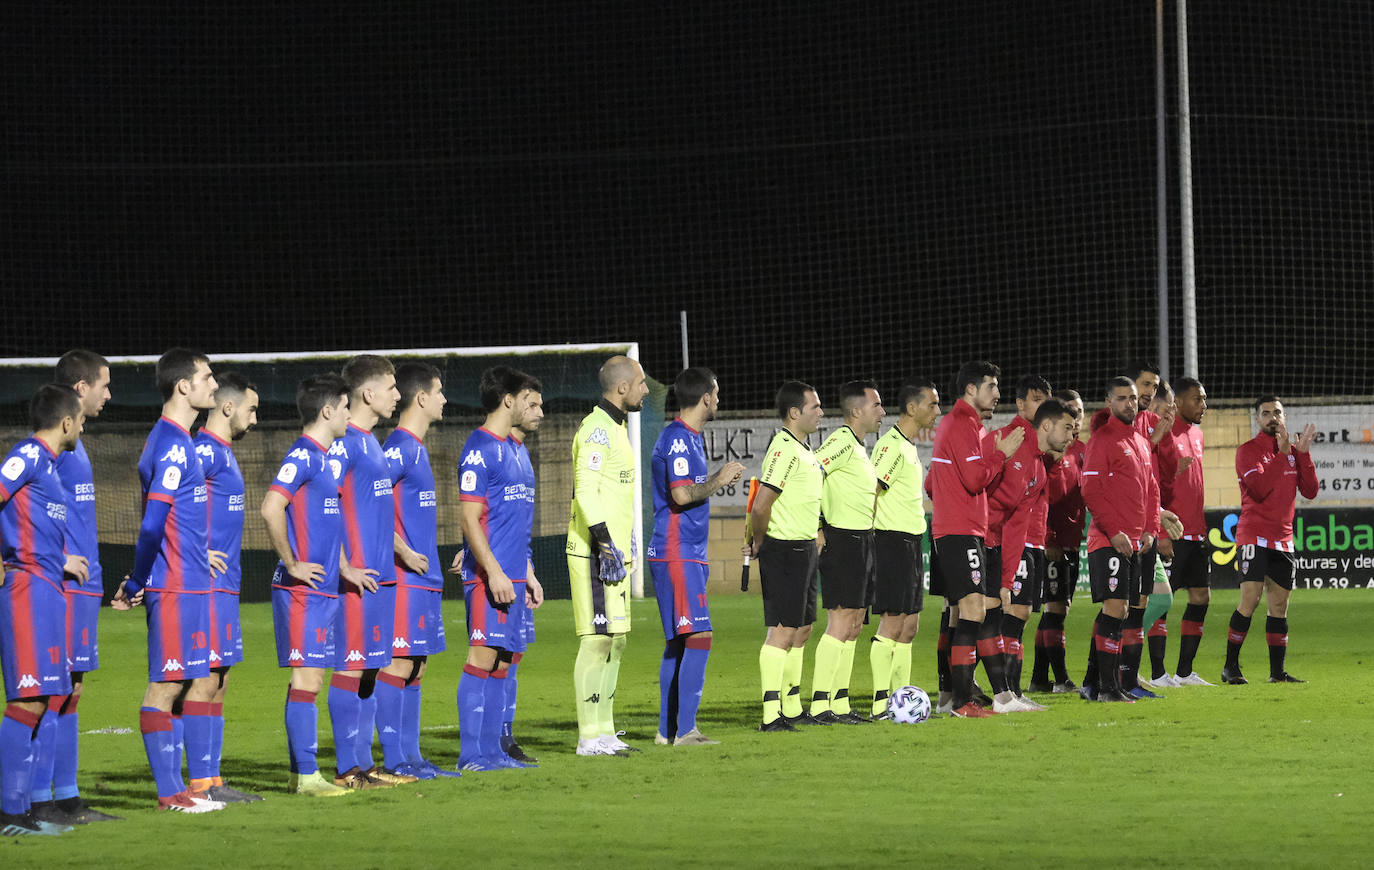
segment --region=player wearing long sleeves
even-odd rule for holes
[[[209,538],[213,592],[209,597],[210,609],[209,658],[217,689],[209,705],[184,704],[183,717],[189,728],[211,728],[211,754],[203,758],[187,757],[191,792],[205,791],[211,799],[229,802],[252,802],[263,798],[223,784],[220,768],[225,730],[224,705],[230,668],[244,659],[238,601],[241,584],[241,552],[244,524],[245,483],[231,445],[257,425],[258,396],[255,386],[235,372],[218,374],[214,405],[195,438],[196,452],[206,478],[208,494]]]
[[[715,375],[706,368],[687,368],[678,375],[673,388],[681,410],[678,417],[666,426],[655,443],[651,461],[654,525],[647,556],[666,642],[660,666],[660,717],[655,743],[683,746],[716,744],[698,730],[696,718],[704,688],[706,671],[713,634],[707,598],[709,563],[707,548],[710,526],[710,494],[739,480],[744,468],[739,462],[727,462],[712,473],[708,467],[702,431],[719,409],[719,388]]]
[[[1086,444],[1078,438],[1085,413],[1081,397],[1075,390],[1059,390],[1054,396],[1065,403],[1073,416],[1073,436],[1062,457],[1052,466],[1047,480],[1048,502],[1045,548],[1046,560],[1044,581],[1040,591],[1041,617],[1036,630],[1033,669],[1027,691],[1062,693],[1076,691],[1077,687],[1069,678],[1066,665],[1065,620],[1078,581],[1080,553],[1086,518],[1080,485]]]
[[[988,435],[983,422],[985,415],[990,417],[1001,395],[998,385],[999,367],[987,362],[969,362],[962,365],[954,382],[959,398],[937,427],[927,485],[933,499],[933,534],[939,584],[949,608],[950,641],[947,646],[950,691],[940,693],[939,710],[959,716],[984,717],[991,715],[974,701],[974,670],[981,654],[994,693],[1007,691],[1000,647],[1000,620],[991,639],[983,640],[986,611],[1000,608],[1000,579],[987,563],[985,541],[988,531],[987,491],[1025,438],[1020,429],[1005,437]]]
[[[1230,621],[1226,663],[1221,677],[1224,683],[1245,684],[1238,658],[1254,612],[1261,598],[1267,596],[1266,637],[1269,649],[1270,683],[1304,682],[1286,672],[1285,662],[1288,639],[1287,609],[1295,577],[1293,525],[1297,495],[1310,499],[1318,495],[1319,485],[1310,451],[1317,429],[1309,423],[1294,441],[1289,435],[1283,404],[1275,395],[1261,396],[1254,405],[1260,433],[1237,449],[1235,464],[1240,484],[1242,508],[1235,534],[1240,563],[1241,599]]]
[[[904,383],[898,393],[899,419],[875,444],[872,461],[879,488],[875,513],[875,588],[872,610],[881,617],[870,646],[870,663],[874,688],[872,715],[885,716],[889,693],[910,684],[911,646],[917,633],[924,602],[922,540],[927,528],[923,491],[923,470],[915,443],[920,432],[931,430],[940,414],[939,392],[930,380],[916,379]]]
[[[209,609],[213,588],[208,549],[208,489],[189,429],[201,411],[212,408],[217,385],[207,358],[196,351],[175,348],[164,353],[157,363],[156,380],[164,399],[162,414],[149,436],[137,466],[144,497],[144,514],[136,545],[134,569],[117,591],[111,605],[124,611],[141,602],[147,608],[149,681],[140,710],[140,726],[161,809],[196,813],[224,808],[224,803],[187,788],[181,777],[181,757],[174,734],[174,708],[182,708],[186,754],[197,759],[211,754],[212,728],[204,711],[214,697],[217,684],[209,665]]]
[[[67,638],[72,674],[72,694],[51,700],[54,712],[43,717],[36,741],[32,798],[34,818],[59,824],[76,824],[119,819],[89,807],[80,795],[77,783],[79,729],[78,708],[86,674],[99,668],[98,618],[104,592],[103,577],[99,554],[95,488],[92,464],[80,438],[73,450],[59,453],[55,465],[67,497],[66,550],[77,568],[62,579],[67,599]],[[80,349],[66,352],[56,366],[53,382],[76,389],[86,421],[97,417],[111,397],[109,365],[101,355]]]
[[[816,390],[801,381],[784,382],[776,395],[776,410],[783,425],[768,444],[760,475],[760,487],[749,517],[750,535],[742,553],[758,561],[767,634],[759,655],[763,716],[760,732],[795,732],[797,724],[812,725],[824,724],[802,711],[799,695],[805,645],[816,617],[817,534],[819,525],[824,472],[805,440],[817,430],[824,413]]]
[[[633,751],[616,733],[613,716],[613,702],[621,662],[631,624],[628,584],[624,583],[635,562],[634,520],[635,458],[627,430],[628,413],[640,411],[648,389],[640,363],[621,355],[606,360],[599,373],[602,395],[595,408],[584,418],[573,441],[574,491],[565,552],[569,568],[575,627],[580,646],[574,670],[579,732],[576,752],[580,755],[604,755]]]
[[[270,542],[280,559],[272,579],[273,622],[278,666],[290,670],[284,717],[290,765],[289,788],[295,793],[318,797],[341,797],[351,792],[323,778],[317,764],[318,694],[323,687],[325,670],[333,665],[334,628],[340,589],[339,567],[343,525],[339,502],[340,463],[328,459],[329,446],[348,429],[348,385],[341,376],[332,373],[309,377],[297,384],[296,402],[304,430],[286,454],[260,506]]]
[[[50,698],[66,698],[72,691],[67,655],[66,630],[67,598],[62,588],[64,569],[78,567],[63,553],[69,509],[56,465],[59,457],[77,445],[84,421],[81,399],[69,386],[47,385],[40,387],[30,404],[31,436],[14,445],[0,464],[0,555],[3,559],[3,581],[0,585],[0,663],[6,702],[0,725],[0,836],[56,834],[72,830],[70,825],[36,819],[31,812],[31,790],[37,735],[43,719],[57,714],[50,710]]]

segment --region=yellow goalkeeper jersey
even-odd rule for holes
[[[634,518],[635,458],[629,437],[625,414],[602,399],[582,422],[571,446],[574,472],[572,505],[565,553],[589,557],[593,546],[588,528],[599,523],[605,523],[613,541],[628,563],[634,559],[632,539]]]

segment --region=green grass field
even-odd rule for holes
[[[232,671],[224,774],[235,786],[265,794],[268,800],[199,817],[158,813],[136,723],[145,671],[142,615],[106,612],[102,625],[102,669],[89,678],[82,706],[82,787],[87,800],[128,820],[86,827],[61,837],[0,841],[0,868],[161,866],[312,867],[746,866],[870,865],[889,861],[1024,866],[1361,866],[1374,789],[1370,769],[1374,687],[1364,651],[1374,599],[1354,590],[1297,594],[1292,611],[1291,670],[1311,683],[1269,686],[1262,628],[1252,632],[1243,661],[1257,682],[1248,686],[1177,689],[1160,701],[1104,706],[1053,695],[1048,712],[972,720],[812,729],[796,734],[757,734],[759,601],[744,595],[713,600],[716,634],[700,726],[722,746],[675,749],[651,744],[657,721],[657,664],[662,647],[654,601],[637,602],[617,700],[617,722],[644,752],[629,758],[578,758],[573,753],[572,663],[575,651],[568,601],[550,602],[539,612],[539,640],[521,666],[517,736],[542,763],[539,769],[478,774],[324,801],[288,795],[282,711],[285,678],[274,666],[268,604],[243,607],[248,662]],[[452,765],[459,747],[453,700],[462,656],[457,649],[433,660],[427,677],[422,745],[434,761]],[[1210,680],[1219,672],[1234,592],[1216,592],[1198,668]],[[1080,676],[1093,608],[1081,595],[1070,619],[1071,671]],[[917,639],[913,681],[934,687],[933,620]],[[853,683],[857,699],[871,691],[863,640]],[[324,699],[320,699],[321,762],[333,769]],[[461,604],[453,604],[448,625],[462,626]]]

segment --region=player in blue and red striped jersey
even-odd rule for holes
[[[186,754],[194,759],[210,754],[213,728],[208,709],[216,684],[209,663],[209,605],[212,583],[208,553],[208,495],[205,479],[189,429],[201,411],[213,407],[216,383],[207,357],[196,351],[176,347],[163,354],[156,366],[156,382],[164,398],[163,413],[148,437],[138,465],[144,500],[144,514],[137,541],[133,571],[116,592],[112,604],[121,611],[142,602],[147,609],[149,681],[140,710],[140,727],[158,795],[158,808],[201,813],[224,808],[224,803],[188,789],[182,780],[173,719],[175,707],[181,707]]]
[[[424,440],[431,425],[441,419],[446,402],[439,369],[429,363],[407,362],[396,368],[396,381],[401,411],[398,426],[386,440],[383,452],[391,468],[394,504],[395,570],[397,576],[392,664],[378,674],[375,692],[378,696],[377,728],[384,756],[383,766],[399,774],[425,779],[460,774],[440,769],[424,758],[419,747],[421,684],[429,656],[446,650],[441,597],[443,577],[437,551],[437,489]]]
[[[682,370],[673,386],[680,409],[679,416],[664,428],[657,440],[650,460],[655,524],[647,556],[666,641],[660,669],[660,724],[655,743],[679,745],[710,745],[720,742],[706,738],[697,727],[696,716],[703,691],[713,629],[706,594],[709,565],[707,550],[710,515],[709,495],[722,487],[737,482],[744,471],[740,462],[727,462],[713,474],[708,469],[702,431],[719,409],[719,387],[713,372],[699,367]]]
[[[382,356],[363,354],[348,360],[341,373],[349,388],[349,427],[330,447],[330,458],[340,463],[340,500],[344,525],[340,570],[340,604],[334,627],[335,655],[329,695],[330,718],[336,744],[337,784],[349,788],[385,787],[416,780],[372,763],[372,741],[379,703],[384,699],[395,707],[383,717],[393,722],[400,716],[401,693],[388,691],[376,694],[377,676],[383,667],[402,679],[410,673],[409,663],[392,667],[396,591],[394,507],[390,466],[372,429],[381,420],[390,418],[399,400],[393,364]]]
[[[79,723],[77,711],[85,673],[98,669],[98,619],[104,589],[98,547],[93,470],[83,444],[78,438],[75,449],[59,453],[55,464],[67,498],[66,551],[77,567],[65,574],[63,586],[67,596],[67,639],[74,688],[69,696],[49,698],[54,711],[43,718],[37,739],[31,797],[35,819],[61,824],[76,824],[119,819],[89,807],[80,796],[77,784]],[[72,387],[79,395],[86,421],[98,416],[111,395],[109,365],[101,355],[85,350],[72,350],[63,355],[56,366],[53,383]]]
[[[536,484],[531,465],[519,459],[524,447],[518,449],[508,441],[512,425],[525,426],[543,387],[536,378],[508,366],[496,366],[483,371],[478,388],[486,418],[482,427],[473,432],[463,445],[459,469],[462,530],[466,546],[460,555],[468,624],[469,650],[457,694],[461,747],[458,768],[477,771],[530,766],[503,753],[500,743],[506,701],[504,683],[512,656],[525,650],[525,613],[543,602],[542,588],[528,569]]]
[[[206,713],[212,720],[211,754],[206,758],[187,757],[191,791],[206,791],[212,799],[228,802],[248,802],[262,799],[224,784],[220,772],[225,722],[223,708],[229,669],[243,660],[243,653],[239,612],[239,597],[241,581],[241,550],[244,522],[245,483],[231,445],[245,436],[257,423],[258,394],[254,385],[235,372],[218,374],[214,405],[194,441],[208,487],[209,539],[213,592],[210,598],[210,642],[209,657],[216,684],[215,694]]]
[[[297,387],[297,406],[303,425],[302,435],[291,445],[260,507],[271,543],[280,560],[272,578],[273,619],[278,666],[290,669],[285,718],[293,793],[333,798],[350,792],[321,777],[316,759],[318,712],[314,701],[323,685],[324,671],[333,665],[333,627],[338,605],[340,548],[344,530],[339,503],[339,463],[326,457],[330,446],[348,425],[348,388],[342,377],[333,373],[307,377]]]
[[[62,587],[64,570],[79,567],[64,554],[68,505],[56,466],[57,458],[77,445],[84,419],[79,396],[67,386],[45,385],[38,390],[29,406],[33,435],[14,446],[0,464],[0,552],[5,570],[0,589],[0,665],[7,704],[0,722],[0,835],[58,834],[72,827],[35,819],[30,810],[30,791],[37,737],[42,719],[47,718],[50,698],[71,695],[66,638],[67,599]]]
[[[501,749],[510,757],[522,763],[537,764],[537,759],[525,752],[514,737],[513,726],[517,705],[518,683],[517,673],[523,657],[529,646],[535,642],[535,612],[527,609],[523,625],[523,638],[524,652],[512,652],[505,682],[505,708],[500,740]],[[530,399],[524,423],[518,426],[512,426],[509,440],[517,450],[518,458],[527,468],[530,479],[533,479],[532,459],[525,443],[527,436],[536,432],[544,416],[541,394],[535,393]],[[528,569],[530,577],[535,577],[531,554]]]

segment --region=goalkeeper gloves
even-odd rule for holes
[[[604,523],[599,523],[589,529],[597,551],[598,577],[603,584],[616,585],[623,581],[627,575],[624,556],[614,544]]]

